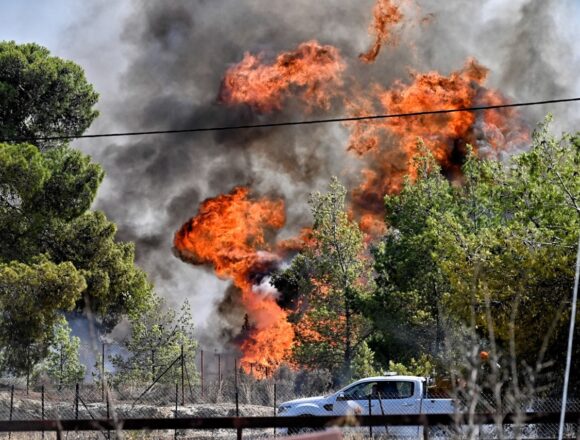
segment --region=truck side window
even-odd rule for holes
[[[344,400],[363,400],[368,399],[369,395],[379,388],[378,382],[365,382],[353,386],[344,391]]]
[[[379,392],[382,399],[400,399],[412,397],[414,392],[414,383],[409,381],[385,381],[379,384]]]

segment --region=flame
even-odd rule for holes
[[[403,20],[404,16],[399,5],[391,0],[377,0],[373,12],[373,20],[369,28],[369,33],[375,36],[374,44],[365,52],[358,56],[363,62],[370,63],[374,62],[378,55],[383,44],[396,45],[397,41],[396,35],[393,31],[393,27],[398,24]]]
[[[336,95],[337,88],[342,85],[341,74],[345,67],[337,48],[327,45],[323,46],[314,40],[299,45],[296,50],[280,53],[272,64],[264,64],[264,54],[256,55],[246,53],[242,61],[229,69],[225,75],[219,97],[220,101],[231,105],[246,104],[260,112],[267,112],[281,109],[286,98],[295,93],[308,105],[328,109],[332,98]]]
[[[521,123],[517,110],[511,108],[481,112],[459,112],[385,119],[361,123],[349,124],[351,131],[348,150],[361,157],[367,156],[369,166],[362,171],[363,181],[353,192],[353,199],[358,209],[366,215],[365,224],[369,223],[372,215],[382,218],[382,199],[385,195],[399,190],[406,175],[412,179],[416,177],[412,159],[418,154],[418,139],[422,139],[447,174],[453,178],[460,174],[461,159],[465,154],[465,147],[468,143],[477,148],[481,146],[489,147],[493,155],[512,146],[521,144],[529,139],[527,127]],[[501,93],[484,87],[489,71],[474,59],[468,59],[463,68],[446,76],[434,71],[425,73],[411,72],[409,83],[398,80],[388,90],[375,83],[372,97],[364,97],[348,102],[351,113],[357,116],[377,112],[381,114],[396,114],[500,104],[509,102]]]
[[[219,277],[232,279],[235,286],[240,289],[242,302],[247,314],[248,326],[240,345],[243,355],[240,365],[247,370],[256,366],[256,371],[263,371],[277,366],[285,357],[293,342],[293,329],[286,319],[287,313],[279,307],[276,301],[276,291],[272,286],[269,292],[258,288],[252,280],[254,273],[277,262],[278,257],[270,252],[265,237],[266,230],[274,231],[279,229],[285,224],[284,204],[282,200],[270,200],[266,198],[250,200],[248,188],[238,187],[230,193],[206,200],[202,203],[196,216],[183,225],[174,237],[174,247],[181,258],[197,265],[211,265]]]
[[[408,80],[398,80],[388,85],[358,83],[356,79],[365,75],[345,75],[347,67],[337,48],[309,40],[269,61],[265,54],[246,53],[241,61],[226,71],[219,94],[219,101],[228,106],[246,105],[259,114],[283,110],[292,96],[298,99],[291,108],[309,112],[316,108],[340,110],[350,116],[365,116],[377,114],[396,114],[501,104],[510,102],[500,92],[484,86],[490,71],[471,57],[462,68],[445,75],[435,71],[423,72],[411,71]],[[295,343],[295,333],[303,341],[316,339],[331,331],[340,342],[342,321],[313,323],[306,310],[303,320],[294,326],[287,321],[288,315],[276,302],[278,292],[271,286],[256,279],[256,274],[266,274],[286,258],[312,244],[312,230],[304,227],[299,236],[274,244],[266,241],[266,232],[281,229],[285,222],[283,201],[264,198],[251,199],[247,188],[236,188],[230,193],[203,202],[197,214],[175,234],[174,246],[181,258],[193,263],[212,266],[219,277],[231,279],[241,293],[247,321],[238,342],[243,353],[242,367],[259,376],[280,364]],[[418,139],[422,139],[450,179],[459,177],[468,142],[478,154],[491,156],[520,147],[529,141],[529,130],[515,108],[476,112],[460,112],[345,123],[350,138],[344,152],[361,161],[362,167],[359,182],[351,191],[349,213],[367,234],[367,241],[384,233],[385,227],[383,219],[384,196],[400,190],[406,177],[415,179],[414,158],[419,154]],[[374,62],[384,44],[393,45],[398,42],[398,31],[406,17],[401,8],[406,0],[377,0],[370,29],[375,38],[369,50],[358,57],[366,63]],[[427,24],[433,17],[428,14],[419,24]],[[301,310],[309,305],[298,297]]]

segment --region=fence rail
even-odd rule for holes
[[[493,413],[479,414],[466,414],[438,414],[406,415],[356,415],[344,417],[330,416],[280,416],[244,417],[190,417],[166,419],[152,418],[108,419],[80,420],[75,419],[55,420],[34,420],[0,421],[0,432],[50,432],[77,431],[152,430],[198,430],[229,429],[233,430],[275,428],[322,428],[335,427],[404,426],[422,426],[426,427],[445,426],[460,426],[470,424],[481,425],[498,423],[498,415]],[[500,417],[501,425],[516,424],[551,424],[558,423],[560,414],[556,412],[524,413],[507,413]],[[580,423],[580,412],[568,412],[565,416],[565,423]]]

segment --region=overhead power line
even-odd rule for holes
[[[397,118],[444,114],[462,112],[472,112],[508,108],[534,106],[561,103],[575,102],[580,101],[580,97],[558,99],[482,106],[480,106],[418,111],[405,113],[372,115],[305,120],[276,122],[256,124],[230,125],[222,126],[197,127],[182,129],[160,130],[106,133],[73,135],[68,135],[50,136],[29,138],[25,137],[4,138],[0,138],[0,142],[25,142],[76,139],[137,136],[169,134],[207,132],[261,128],[269,128],[291,126],[321,124],[343,122],[355,122]]]

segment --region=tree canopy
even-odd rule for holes
[[[443,179],[436,163],[428,157],[422,160],[418,180],[406,183],[399,194],[386,197],[386,222],[390,230],[374,251],[378,290],[374,298],[389,317],[374,316],[377,333],[373,346],[377,351],[409,359],[424,353],[438,354],[440,337],[457,325],[474,328],[480,338],[480,343],[494,345],[531,365],[544,358],[559,359],[565,345],[569,305],[573,282],[577,240],[580,229],[580,175],[580,143],[577,137],[565,135],[559,139],[550,134],[547,121],[534,132],[530,150],[515,156],[505,163],[481,158],[471,153],[463,167],[463,181],[454,183]],[[415,329],[420,338],[414,336],[407,341],[401,340],[402,328]]]
[[[89,210],[104,176],[103,169],[86,155],[60,141],[39,141],[32,143],[0,143],[0,292],[0,334],[2,369],[15,373],[31,372],[31,368],[48,354],[54,341],[65,338],[62,322],[62,314],[75,309],[95,313],[104,331],[111,328],[125,315],[145,310],[150,304],[153,291],[144,272],[134,264],[134,244],[116,241],[116,226],[100,212]],[[83,70],[74,63],[50,56],[49,50],[34,44],[17,45],[13,42],[1,42],[0,50],[0,138],[33,138],[83,133],[98,113],[92,109],[98,96],[85,80]]]
[[[72,309],[86,286],[85,280],[71,262],[56,264],[41,256],[27,264],[15,261],[7,262],[0,262],[0,307],[2,314],[0,321],[1,366],[3,370],[13,373],[30,372],[32,367],[47,354],[53,335],[53,326],[59,322],[60,312]]]
[[[108,326],[114,325],[123,313],[146,305],[151,288],[144,273],[134,265],[134,246],[129,243],[120,243],[115,240],[116,226],[105,218],[103,213],[89,210],[103,176],[102,169],[79,151],[64,147],[58,147],[42,153],[34,146],[27,144],[0,144],[0,238],[5,245],[0,250],[0,262],[20,261],[26,264],[41,254],[56,264],[70,262],[84,280],[86,287],[76,301],[76,306],[81,310],[88,299],[92,310],[98,314]]]
[[[29,139],[42,137],[76,135],[82,134],[99,114],[93,107],[98,99],[98,95],[86,80],[83,69],[74,63],[50,55],[48,49],[33,43],[20,45],[13,42],[0,42],[0,139],[19,138]],[[66,140],[39,140],[34,143],[42,150],[66,144]]]
[[[311,243],[293,262],[290,268],[275,278],[275,285],[281,289],[295,288],[303,299],[302,308],[293,316],[296,321],[296,341],[293,354],[294,361],[300,365],[334,370],[335,380],[348,380],[352,376],[353,362],[358,355],[367,354],[367,359],[356,359],[357,370],[363,371],[370,355],[364,342],[369,333],[369,324],[362,312],[362,305],[374,288],[369,262],[365,256],[365,247],[362,233],[356,223],[348,218],[345,205],[346,189],[333,177],[327,193],[314,193],[310,199],[311,210],[314,220]],[[341,370],[335,370],[338,364],[342,365]]]

